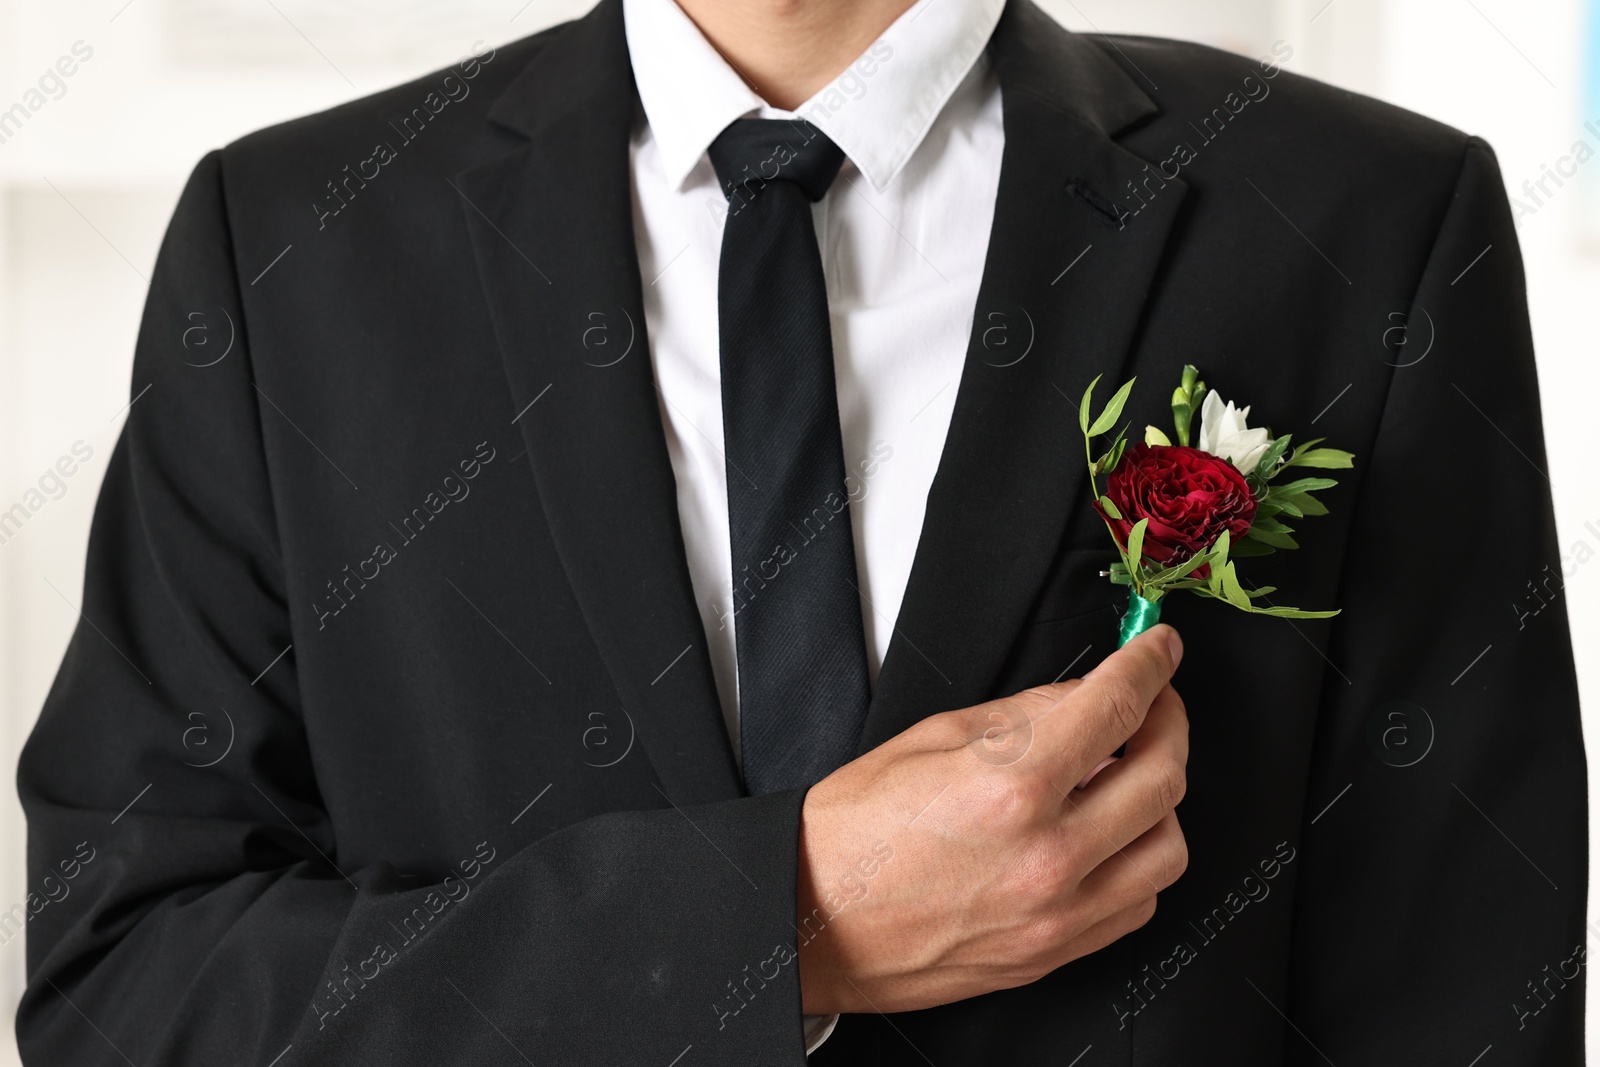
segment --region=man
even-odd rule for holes
[[[18,1033],[28,1063],[492,1064],[837,1064],[1368,1063],[1581,1063],[1586,858],[1583,760],[1568,639],[1560,612],[1505,617],[1555,550],[1522,275],[1505,196],[1488,146],[1426,120],[1280,72],[1293,43],[1258,61],[1171,42],[1069,35],[1024,0],[816,0],[803,4],[603,0],[587,17],[377,96],[249,137],[202,161],[180,203],[154,276],[132,384],[141,393],[107,476],[91,542],[84,619],[20,767],[34,881],[74,869],[73,893],[35,914]],[[1157,423],[1185,362],[1274,425],[1322,434],[1359,457],[1298,551],[1259,561],[1250,573],[1340,617],[1293,624],[1190,599],[1118,653],[1107,533],[1088,503],[1075,399],[1092,377],[1141,379],[1128,418]],[[184,347],[197,320],[219,348]]]

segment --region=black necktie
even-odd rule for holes
[[[803,121],[741,119],[732,123],[708,149],[729,202],[719,268],[720,367],[730,522],[743,772],[752,796],[810,785],[853,758],[870,695],[838,410],[826,291],[810,204],[822,198],[843,163],[843,152],[815,127]]]

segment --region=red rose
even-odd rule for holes
[[[1225,529],[1235,541],[1249,529],[1258,506],[1242,474],[1229,461],[1194,448],[1178,446],[1149,446],[1140,442],[1129,448],[1107,480],[1106,495],[1121,514],[1120,520],[1107,516],[1097,500],[1094,505],[1110,525],[1118,542],[1126,549],[1129,532],[1140,519],[1148,520],[1141,555],[1155,563],[1165,565],[1188,558],[1212,545]]]

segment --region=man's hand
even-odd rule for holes
[[[1083,679],[1048,685],[960,711],[933,715],[827,777],[808,792],[803,806],[798,890],[799,960],[804,1012],[814,1014],[921,1009],[1031,982],[1145,924],[1155,911],[1157,893],[1180,877],[1188,858],[1174,809],[1184,794],[1189,731],[1183,702],[1168,683],[1183,652],[1175,630],[1161,624],[1115,653]],[[1082,789],[1073,788],[1125,743],[1125,755],[1106,766]]]

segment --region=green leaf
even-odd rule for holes
[[[1085,391],[1080,402],[1079,417],[1080,428],[1087,438],[1089,434],[1089,416],[1092,393],[1101,376],[1097,375],[1091,382]]]
[[[1137,574],[1142,556],[1142,544],[1148,525],[1148,518],[1139,520],[1130,531],[1128,538],[1127,556],[1129,561],[1129,570]]]
[[[1144,443],[1149,446],[1171,446],[1171,441],[1162,431],[1153,425],[1147,425],[1145,432]]]
[[[1298,492],[1286,494],[1275,490],[1268,498],[1272,505],[1295,517],[1300,518],[1310,515],[1316,516],[1329,514],[1327,507],[1307,492]]]
[[[1271,554],[1275,551],[1273,547],[1257,540],[1252,540],[1248,536],[1233,545],[1230,554],[1234,557],[1257,557]]]
[[[1221,574],[1221,586],[1225,597],[1233,606],[1249,609],[1251,605],[1250,598],[1245,592],[1238,581],[1234,564],[1230,562],[1219,569]]]
[[[1253,473],[1258,479],[1265,480],[1276,470],[1280,459],[1291,443],[1292,435],[1284,435],[1277,438],[1262,456]]]
[[[1191,591],[1203,596],[1210,596],[1204,583],[1200,581],[1191,579],[1184,580],[1167,584],[1165,588],[1168,592],[1177,591]]]
[[[1091,437],[1104,433],[1114,426],[1119,418],[1126,401],[1137,378],[1134,378],[1123,384],[1113,396],[1101,413],[1088,428],[1087,434]]]
[[[1288,549],[1295,549],[1299,547],[1297,543],[1292,536],[1279,530],[1261,529],[1254,525],[1246,534],[1246,538],[1258,541],[1275,548]]]
[[[1274,497],[1290,496],[1295,494],[1336,487],[1338,482],[1333,479],[1322,477],[1310,477],[1296,480],[1281,486],[1274,486]]]
[[[1277,587],[1273,586],[1263,586],[1252,589],[1244,590],[1250,598],[1264,597],[1276,591]]]
[[[1209,561],[1210,571],[1207,581],[1208,588],[1214,596],[1220,599],[1226,599],[1226,594],[1223,588],[1223,575],[1227,566],[1226,555],[1229,546],[1225,544],[1219,539],[1218,545],[1222,548],[1220,556],[1216,545],[1212,549],[1213,555]],[[1227,538],[1226,530],[1222,536]]]
[[[1275,518],[1261,516],[1259,512],[1250,529],[1268,533],[1291,534],[1293,529]]]
[[[1324,611],[1309,611],[1291,607],[1281,607],[1259,608],[1252,606],[1249,610],[1258,614],[1284,618],[1318,619],[1331,618],[1341,613],[1339,609]]]
[[[1210,550],[1206,549],[1183,561],[1147,574],[1145,578],[1145,587],[1160,586],[1174,588],[1188,588],[1179,584],[1172,584],[1174,579],[1185,580],[1188,574],[1206,562]]]
[[[1113,471],[1120,462],[1126,448],[1127,442],[1125,430],[1118,436],[1109,452],[1109,460],[1104,469],[1105,474]]]
[[[1091,476],[1097,476],[1107,474],[1115,469],[1126,447],[1126,427],[1111,442],[1099,458],[1093,461],[1090,468]]]
[[[1307,494],[1299,494],[1294,497],[1294,504],[1307,516],[1320,516],[1329,514],[1329,509],[1317,499]]]
[[[1210,561],[1214,567],[1223,563],[1228,560],[1232,542],[1230,532],[1224,529],[1214,543],[1210,551],[1211,557]]]
[[[1215,595],[1207,588],[1195,583],[1187,583],[1180,585],[1173,585],[1171,589],[1185,589],[1207,597],[1223,600],[1249,613],[1282,618],[1317,619],[1331,618],[1341,613],[1338,609],[1327,611],[1310,611],[1286,606],[1258,607],[1248,601],[1243,605],[1239,605],[1223,596]],[[1262,587],[1264,591],[1273,587]],[[1247,599],[1251,594],[1246,592]]]
[[[1345,469],[1353,467],[1353,453],[1331,448],[1323,448],[1307,450],[1303,448],[1295,453],[1288,462],[1288,466],[1305,467],[1323,469]]]
[[[1099,503],[1103,512],[1110,518],[1116,520],[1122,520],[1122,515],[1114,503],[1107,497],[1103,495],[1099,497]]]

